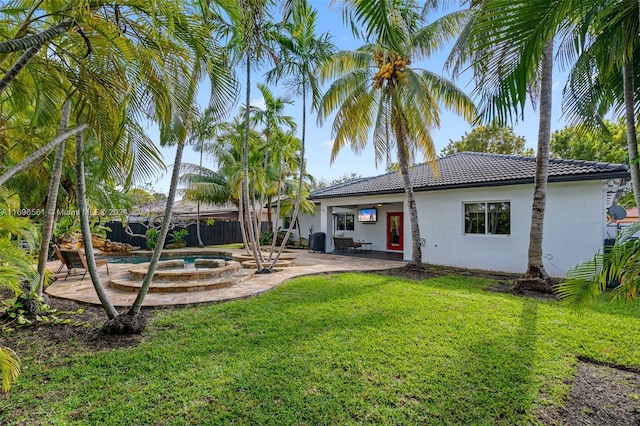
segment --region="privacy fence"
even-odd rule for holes
[[[202,242],[206,245],[216,245],[236,243],[242,242],[242,236],[239,222],[233,221],[216,220],[213,224],[209,225],[204,222],[200,222],[200,231]],[[118,221],[112,221],[105,224],[112,230],[107,233],[107,238],[115,242],[121,242],[130,244],[135,247],[139,247],[143,249],[147,248],[145,239],[140,237],[132,237],[126,233],[122,223]],[[188,247],[198,247],[197,230],[195,223],[189,225],[185,228],[181,227],[177,227],[170,231],[167,239],[167,243],[172,242],[171,233],[176,230],[187,229],[188,234],[185,240]],[[131,223],[130,226],[132,232],[136,234],[145,234],[147,227],[142,223]],[[262,222],[262,231],[266,230],[267,222]]]

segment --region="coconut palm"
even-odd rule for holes
[[[554,53],[554,39],[570,32],[572,27],[572,7],[576,6],[573,1],[557,2],[550,0],[524,1],[489,0],[474,4],[469,22],[453,50],[449,64],[456,74],[469,63],[473,69],[476,88],[474,92],[480,99],[479,104],[480,117],[485,121],[503,124],[520,119],[529,94],[539,111],[538,145],[526,276],[516,283],[516,289],[531,288],[543,291],[552,291],[542,259],[542,244],[549,157],[552,97],[552,77]]]
[[[429,71],[416,68],[413,64],[430,56],[444,41],[456,35],[465,15],[457,12],[445,16],[424,27],[424,16],[419,13],[418,2],[393,0],[380,0],[375,2],[354,2],[350,7],[356,19],[365,20],[375,15],[376,19],[365,24],[371,31],[372,42],[352,52],[339,52],[321,70],[321,81],[333,81],[322,99],[319,109],[319,121],[324,121],[333,111],[337,111],[332,128],[334,143],[331,156],[332,162],[344,146],[348,145],[357,153],[369,143],[369,133],[373,130],[373,141],[377,163],[395,150],[407,198],[412,234],[412,260],[409,266],[422,267],[421,238],[415,201],[409,170],[413,150],[421,151],[433,165],[436,155],[430,131],[440,125],[440,105],[462,115],[469,121],[474,117],[474,106],[470,99],[451,82]],[[389,15],[379,17],[379,10],[391,11]]]
[[[278,34],[277,38],[280,48],[280,59],[273,70],[267,73],[267,79],[277,82],[282,79],[286,79],[286,85],[291,93],[302,97],[302,115],[301,138],[298,183],[298,191],[296,195],[291,221],[271,267],[276,264],[284,249],[298,215],[303,191],[303,179],[306,175],[305,168],[305,157],[307,96],[311,95],[312,103],[317,106],[320,100],[320,89],[316,71],[320,65],[328,61],[335,51],[335,47],[331,42],[330,37],[327,33],[317,36],[316,29],[317,11],[308,5],[307,0],[299,0],[290,11],[289,19],[284,23],[284,33]]]
[[[636,88],[640,70],[640,38],[638,34],[638,2],[634,0],[589,3],[574,11],[576,18],[582,21],[576,36],[579,56],[572,67],[568,82],[564,91],[563,107],[569,120],[586,127],[590,130],[596,130],[608,133],[601,117],[610,111],[617,115],[624,115],[626,120],[628,161],[636,205],[640,200],[640,166],[637,160],[638,154],[636,120],[639,100]]]

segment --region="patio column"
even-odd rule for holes
[[[333,230],[333,207],[322,204],[320,210],[321,216],[321,227],[320,232],[324,232],[326,234],[325,249],[325,253],[331,253],[333,250],[332,232]]]
[[[406,200],[403,203],[403,228],[404,234],[403,256],[403,260],[410,261],[412,260],[413,252],[412,238],[410,217],[408,203]],[[423,255],[424,258],[424,252]]]

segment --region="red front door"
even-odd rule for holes
[[[393,213],[387,213],[387,249],[400,251],[403,250],[403,212],[395,212]]]

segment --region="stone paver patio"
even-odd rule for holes
[[[229,287],[206,291],[162,293],[148,293],[142,306],[153,307],[213,303],[256,296],[265,292],[295,277],[321,273],[352,271],[369,271],[403,267],[405,262],[399,261],[354,257],[300,251],[286,257],[292,258],[292,266],[278,269],[275,273],[254,276]],[[81,282],[80,276],[71,276],[65,281],[66,271],[56,274],[57,280],[46,289],[46,293],[55,297],[70,299],[91,304],[100,304],[88,273]],[[138,293],[114,289],[109,284],[111,278],[121,277],[127,274],[131,264],[121,264],[109,263],[110,276],[104,267],[98,268],[103,285],[113,304],[118,307],[130,306]],[[48,264],[48,268],[54,271],[58,270],[61,262],[55,261]],[[245,253],[240,250],[225,250],[234,255]]]

